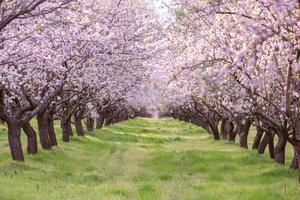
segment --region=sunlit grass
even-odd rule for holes
[[[131,120],[96,131],[92,134],[87,134],[85,138],[74,137],[69,144],[59,143],[59,147],[51,151],[41,151],[35,156],[25,156],[26,163],[16,163],[11,161],[7,145],[6,127],[0,125],[0,200],[7,200],[21,199],[27,200],[54,199],[84,199],[97,200],[101,199],[110,200],[118,199],[139,200],[169,200],[236,199],[270,200],[279,199],[299,199],[300,193],[300,186],[297,182],[297,171],[288,170],[288,166],[281,166],[276,164],[265,155],[258,155],[254,151],[241,149],[235,144],[229,144],[223,141],[216,142],[203,130],[190,124],[167,118],[157,120],[140,118]],[[59,127],[57,125],[58,137],[60,141]],[[25,148],[26,141],[23,135],[23,143]],[[289,150],[288,159],[292,158]],[[250,137],[254,137],[252,132]]]

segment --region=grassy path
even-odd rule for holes
[[[300,199],[300,186],[296,181],[297,172],[289,170],[287,166],[280,166],[271,161],[267,156],[260,156],[250,150],[242,150],[236,145],[213,141],[208,134],[193,125],[166,118],[161,120],[143,119],[134,119],[100,130],[83,138],[73,138],[70,144],[59,144],[59,148],[49,152],[41,151],[35,156],[26,156],[26,163],[15,163],[10,160],[4,127],[0,128],[0,200],[54,200],[58,199],[69,200],[122,200],[199,200],[214,199],[218,200],[251,199],[255,200]]]

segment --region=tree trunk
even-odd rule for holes
[[[193,116],[191,119],[191,123],[197,126],[198,126],[197,121]]]
[[[62,118],[61,120],[61,124],[59,125],[61,125],[62,133],[62,138],[63,142],[68,142],[70,141],[70,137],[72,129],[70,129],[70,127],[71,119],[66,119]]]
[[[33,154],[33,155],[37,153],[38,149],[37,140],[37,136],[35,131],[32,127],[28,121],[27,123],[25,123],[22,127],[23,130],[27,137],[27,153],[29,154]]]
[[[230,122],[228,125],[228,133],[229,141],[234,143],[237,135],[237,129],[234,128],[234,126],[233,122]]]
[[[88,132],[93,132],[94,130],[94,119],[90,117],[87,117],[86,125]]]
[[[70,136],[74,136],[72,128],[72,120],[70,116],[68,120],[67,118],[67,128]]]
[[[228,134],[227,123],[228,119],[224,118],[223,118],[221,122],[221,128],[220,133],[222,141],[223,140],[227,140],[228,138]]]
[[[96,128],[99,129],[101,129],[103,126],[105,117],[103,117],[105,116],[101,114],[100,113],[99,118],[97,118],[96,124]]]
[[[76,115],[75,113],[74,117],[75,121],[75,128],[78,136],[84,136],[84,131],[82,123],[82,116],[80,115]]]
[[[22,148],[20,136],[21,132],[21,127],[17,122],[13,120],[9,120],[7,124],[8,128],[8,137],[9,145],[12,157],[13,160],[20,161],[24,161],[24,157]]]
[[[211,129],[214,140],[220,140],[220,135],[218,129],[218,127],[216,126],[211,126]]]
[[[38,129],[39,133],[40,141],[41,145],[44,150],[50,150],[51,148],[51,146],[49,138],[47,122],[45,117],[44,112],[41,112],[37,114]]]
[[[268,136],[269,141],[268,145],[269,149],[269,155],[271,159],[274,159],[275,158],[274,147],[274,134],[273,133],[269,133],[269,138]]]
[[[200,118],[198,118],[198,122],[199,126],[203,128],[210,134],[212,134],[211,128],[210,127],[207,121]]]
[[[300,183],[300,143],[295,143],[297,144],[293,144],[293,148],[298,162],[298,180]]]
[[[237,133],[240,137],[242,135],[244,127],[244,124],[242,122],[238,122],[237,125]]]
[[[107,117],[109,118],[106,118],[105,122],[105,126],[110,126],[112,121],[112,117]],[[183,119],[179,120],[182,121],[182,120]]]
[[[51,146],[54,147],[52,146],[57,146],[57,140],[55,132],[54,125],[53,115],[51,114],[47,114],[46,117],[48,132],[50,143]]]
[[[190,122],[189,118],[188,117],[184,117],[184,121],[186,122]]]
[[[262,129],[257,127],[256,129],[257,131],[256,135],[254,139],[253,146],[252,144],[252,149],[258,149],[260,143],[264,132]]]
[[[277,163],[281,164],[285,164],[285,152],[287,141],[284,137],[278,137],[278,140],[274,150],[275,160]]]
[[[258,147],[258,153],[260,154],[264,154],[266,148],[269,142],[269,138],[267,133],[266,132],[263,136],[263,138],[260,143]]]
[[[251,125],[251,120],[249,119],[245,119],[245,122],[243,127],[242,134],[240,136],[240,147],[248,149],[248,136]]]
[[[299,167],[297,157],[295,152],[294,155],[294,156],[290,164],[290,169],[298,169]]]

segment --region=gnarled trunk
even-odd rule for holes
[[[27,137],[27,153],[29,154],[33,154],[33,155],[37,153],[38,149],[37,140],[37,136],[35,131],[32,127],[28,121],[27,123],[25,123],[22,127],[23,130]]]
[[[75,128],[78,136],[84,136],[84,131],[82,123],[82,116],[80,115],[76,115],[75,113],[74,117],[75,123]]]
[[[228,134],[227,123],[228,119],[224,118],[223,118],[221,122],[221,128],[220,133],[222,141],[223,140],[227,140],[228,138]]]
[[[14,120],[10,120],[7,122],[8,130],[8,139],[10,150],[12,157],[13,160],[20,161],[24,161],[24,157],[22,148],[20,136],[21,132],[21,127],[18,122],[17,122]]]
[[[248,149],[248,136],[251,125],[251,120],[249,119],[245,119],[245,123],[244,123],[242,132],[240,136],[240,147]]]
[[[269,138],[267,133],[266,132],[263,136],[263,138],[260,143],[258,147],[258,153],[260,154],[264,154],[266,148],[269,142]]]
[[[61,124],[62,134],[62,138],[63,142],[68,142],[70,141],[70,137],[72,133],[71,120],[71,118],[67,119],[63,118],[61,120],[60,126]]]
[[[268,133],[269,135],[268,140],[269,138],[268,148],[269,146],[269,155],[271,159],[274,159],[275,158],[274,147],[274,134],[272,133]]]
[[[293,169],[298,169],[299,168],[298,161],[296,153],[294,153],[294,156],[290,164],[290,168]]]
[[[50,150],[51,148],[50,139],[49,141],[48,126],[47,121],[44,112],[39,112],[37,115],[38,128],[40,140],[41,145],[44,150]]]
[[[86,125],[88,132],[93,132],[94,130],[94,119],[90,117],[87,117],[86,121]]]
[[[110,126],[112,122],[112,117],[107,117],[109,118],[106,118],[105,122],[105,126]],[[181,120],[182,122],[182,119]]]
[[[67,121],[67,128],[70,136],[74,136],[72,128],[72,120],[70,116],[69,119]]]
[[[296,157],[298,162],[298,174],[299,172],[298,179],[299,183],[300,181],[300,143],[297,143],[293,144],[293,147],[295,154]]]
[[[274,134],[271,132],[267,133],[266,131],[265,133],[262,140],[261,141],[258,148],[258,152],[259,154],[263,154],[267,146],[269,147],[269,155],[271,159],[274,159],[275,158],[274,151]]]
[[[103,127],[104,121],[105,118],[103,114],[100,114],[96,121],[96,127],[97,129],[101,129]]]
[[[235,128],[233,122],[230,122],[229,125],[228,134],[230,143],[231,142],[235,142],[236,137],[238,132],[238,130],[237,125]]]
[[[285,164],[285,152],[287,141],[284,137],[280,136],[282,137],[278,137],[278,140],[274,150],[275,160],[277,163],[281,164]]]
[[[54,127],[54,123],[53,114],[46,114],[46,119],[48,131],[49,138],[50,144],[52,147],[55,146],[57,146],[57,140]]]
[[[256,135],[254,139],[253,146],[252,144],[252,149],[258,149],[260,142],[261,142],[264,131],[260,128],[257,127],[256,129],[257,131]]]
[[[240,137],[242,135],[244,127],[244,124],[241,122],[237,122],[237,133]]]
[[[216,124],[217,125],[212,125],[210,126],[212,135],[213,135],[214,140],[220,140],[220,133],[219,135],[218,125]]]

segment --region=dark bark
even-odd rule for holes
[[[22,127],[23,130],[27,137],[27,153],[29,154],[33,154],[33,155],[37,153],[38,149],[37,140],[37,136],[35,131],[32,127],[28,121],[27,123],[25,123]]]
[[[209,124],[205,119],[198,117],[197,120],[198,127],[199,126],[203,128],[210,134],[212,134],[212,132],[210,128]]]
[[[258,149],[260,142],[261,142],[264,131],[260,128],[257,127],[256,129],[257,131],[256,135],[254,139],[253,146],[252,144],[252,149]]]
[[[258,147],[258,153],[260,154],[264,154],[266,148],[269,142],[269,138],[267,133],[266,132],[263,136],[263,138],[260,143]]]
[[[112,122],[112,117],[107,117],[105,121],[105,126],[110,126]],[[182,121],[182,120],[181,119],[181,121]]]
[[[7,122],[8,130],[8,137],[9,145],[12,157],[13,160],[20,161],[24,161],[24,157],[22,148],[20,136],[21,132],[21,127],[17,122],[13,120],[9,120],[8,124]]]
[[[274,147],[274,134],[272,133],[268,133],[269,137],[268,136],[269,141],[268,145],[269,149],[269,156],[272,160],[273,159],[275,158]]]
[[[69,142],[70,140],[70,134],[71,136],[70,127],[71,119],[66,119],[62,118],[61,121],[60,126],[61,124],[62,134],[62,138],[63,142]]]
[[[237,129],[234,128],[234,125],[231,121],[228,126],[228,133],[229,141],[231,142],[235,142],[235,141],[237,134]]]
[[[104,121],[105,118],[103,114],[100,114],[96,121],[96,127],[97,129],[101,129],[103,127]]]
[[[214,140],[220,140],[220,136],[217,124],[216,126],[210,126],[211,130]]]
[[[76,115],[74,116],[75,124],[75,128],[78,136],[84,136],[84,131],[82,123],[82,116]]]
[[[296,143],[292,145],[294,146],[293,147],[295,154],[296,157],[298,162],[298,180],[300,183],[300,143]]]
[[[244,124],[242,122],[238,122],[237,125],[237,133],[239,136],[242,135],[244,127]]]
[[[66,120],[67,124],[66,123],[67,127],[67,130],[70,136],[74,136],[72,128],[72,123],[71,116]]]
[[[285,164],[285,152],[287,141],[284,137],[278,137],[278,140],[274,150],[275,160],[277,163],[281,164]]]
[[[290,164],[290,168],[293,169],[298,169],[299,167],[297,158],[296,153],[295,153],[293,158]]]
[[[240,147],[248,149],[248,136],[251,125],[251,120],[249,119],[245,119],[245,123],[244,123],[242,132],[240,136]]]
[[[94,119],[90,117],[87,117],[86,121],[86,125],[88,132],[93,132],[94,130]]]
[[[46,116],[46,120],[47,124],[48,132],[50,143],[51,146],[54,147],[52,146],[57,146],[57,140],[54,127],[54,122],[53,115],[51,114],[47,114]]]
[[[206,130],[208,130],[206,131],[210,134],[212,134],[212,131],[209,125],[207,124],[206,124],[202,127]]]
[[[186,122],[190,122],[189,118],[188,117],[184,117],[184,121]]]
[[[224,118],[223,118],[221,122],[221,128],[220,133],[222,141],[223,140],[227,140],[228,138],[228,132],[227,125],[228,119]]]
[[[38,128],[40,140],[41,145],[44,150],[50,150],[51,148],[51,146],[48,131],[48,124],[46,119],[45,114],[44,112],[39,112],[37,115]]]
[[[198,126],[197,121],[193,116],[191,119],[191,123],[197,126]]]

